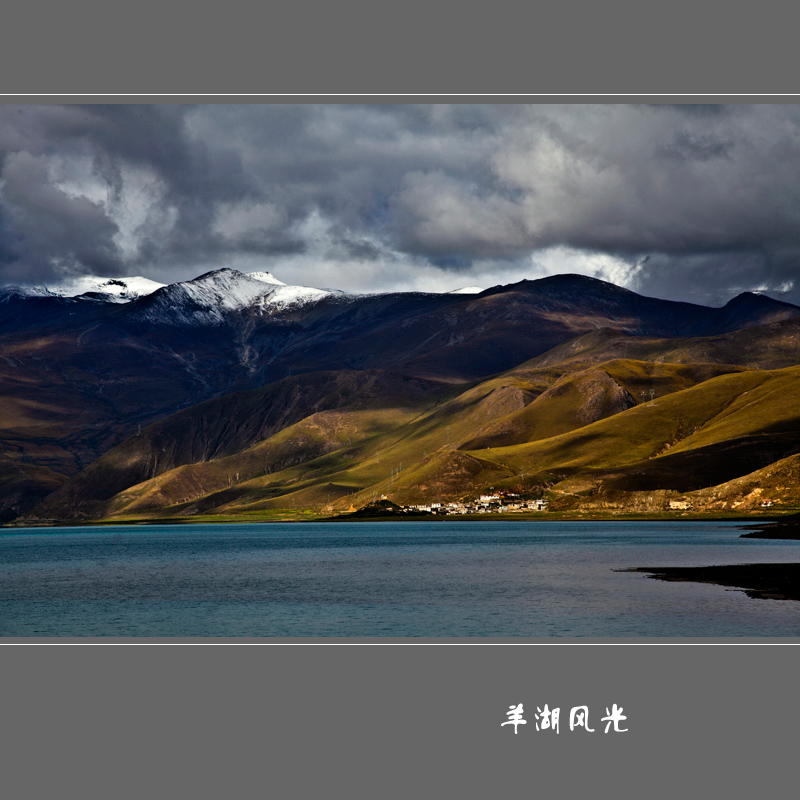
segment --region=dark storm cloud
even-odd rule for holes
[[[734,290],[759,289],[800,302],[800,192],[800,114],[797,106],[425,105],[147,105],[0,106],[0,281],[50,280],[65,273],[142,274],[164,281],[187,278],[219,265],[272,269],[289,281],[377,289],[405,280],[411,287],[449,275],[497,283],[581,264],[581,269],[647,293],[690,299],[726,299]]]
[[[658,152],[665,157],[680,159],[686,161],[706,161],[717,158],[729,158],[735,142],[728,140],[720,140],[712,136],[700,134],[695,134],[685,131],[678,131],[672,143],[660,147]]]
[[[121,267],[113,241],[117,227],[106,215],[102,207],[83,197],[71,197],[53,185],[48,179],[46,165],[41,158],[25,153],[16,153],[5,160],[2,173],[3,189],[1,200],[4,213],[4,226],[13,232],[7,247],[11,256],[7,261],[27,269],[30,276],[38,278],[46,276],[53,265],[66,270],[78,268],[116,274]]]

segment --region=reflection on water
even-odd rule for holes
[[[800,636],[800,605],[789,601],[753,600],[741,592],[710,585],[659,582],[637,573],[615,572],[630,567],[800,561],[800,542],[740,539],[737,523],[489,522],[449,522],[421,523],[254,524],[11,530],[0,534],[0,636],[338,636],[469,637],[654,636]]]

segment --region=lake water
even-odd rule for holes
[[[10,529],[0,533],[0,636],[250,637],[552,637],[593,636],[638,637],[800,636],[800,602],[750,599],[743,592],[712,585],[663,582],[639,574],[614,571],[625,568],[800,561],[800,542],[740,539],[739,523],[677,522],[440,522],[254,524]]]

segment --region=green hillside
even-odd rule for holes
[[[689,491],[730,480],[800,450],[800,421],[794,398],[800,379],[800,367],[774,371],[742,371],[723,366],[658,364],[618,359],[598,367],[560,375],[555,368],[501,376],[471,388],[450,399],[437,395],[406,407],[348,408],[315,412],[236,453],[176,467],[110,495],[97,515],[119,517],[213,513],[227,514],[293,508],[341,511],[387,496],[397,503],[456,499],[496,487],[531,493],[550,492],[553,498],[653,490]],[[642,386],[655,387],[653,399],[641,396]],[[103,458],[92,467],[98,478],[103,474]],[[477,446],[490,440],[511,442],[500,446]]]
[[[720,376],[636,407],[583,428],[548,439],[481,451],[482,457],[518,475],[525,471],[530,479],[571,493],[601,488],[629,491],[668,489],[683,491],[714,485],[752,471],[800,450],[800,408],[795,400],[800,386],[800,367],[774,371],[752,371]]]
[[[332,514],[388,497],[394,502],[443,501],[474,496],[493,487],[550,498],[554,508],[623,504],[646,493],[685,493],[725,484],[800,452],[800,417],[795,399],[800,383],[800,367],[764,370],[746,368],[752,361],[786,360],[800,322],[790,320],[715,337],[684,339],[646,339],[603,329],[557,345],[552,351],[484,381],[460,384],[374,370],[344,370],[305,374],[198,404],[147,427],[103,455],[55,491],[35,508],[32,518],[124,518],[268,512],[293,508]],[[37,472],[36,485],[57,488],[64,475]],[[9,420],[33,419],[32,406],[12,399],[21,410]],[[7,470],[5,480],[21,480],[19,471]]]

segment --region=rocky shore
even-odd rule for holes
[[[743,534],[741,538],[781,539],[788,540],[795,540],[800,539],[800,515],[793,515],[776,522],[760,525],[753,531]]]
[[[744,591],[748,597],[762,599],[785,600],[800,600],[800,564],[793,563],[783,564],[752,564],[698,567],[638,568],[630,571],[646,573],[651,578],[667,581],[686,581],[715,584]]]

